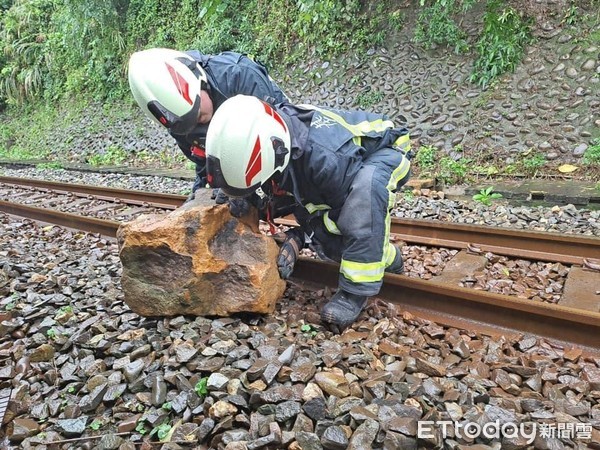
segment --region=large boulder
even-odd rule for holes
[[[209,316],[226,316],[239,312],[272,313],[285,288],[285,283],[279,276],[276,264],[278,248],[274,240],[260,233],[255,210],[239,220],[230,215],[227,205],[215,205],[208,189],[198,190],[195,200],[166,215],[145,215],[123,225],[118,229],[119,253],[123,267],[122,284],[126,302],[133,311],[144,316],[169,316],[185,314]]]

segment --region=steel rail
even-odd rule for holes
[[[186,197],[181,195],[149,192],[138,190],[118,189],[98,186],[70,183],[64,183],[41,180],[0,176],[0,183],[12,185],[26,186],[58,192],[78,194],[88,196],[93,196],[97,199],[111,201],[126,200],[128,203],[138,205],[151,205],[159,208],[168,209],[174,209],[181,206]]]
[[[476,248],[481,251],[533,260],[559,262],[565,264],[583,265],[584,258],[600,258],[600,238],[576,235],[569,235],[537,231],[521,230],[446,222],[435,220],[408,219],[392,218],[391,231],[395,238],[413,244],[460,249]],[[65,192],[73,192],[111,201],[117,200],[139,205],[150,205],[167,209],[174,209],[183,203],[185,196],[172,194],[165,194],[142,191],[109,188],[77,184],[61,183],[12,177],[0,177],[0,183],[27,186]],[[277,224],[290,226],[298,226],[292,216],[275,220]]]
[[[538,302],[472,289],[462,288],[406,276],[385,274],[383,287],[377,297],[399,306],[401,311],[407,311],[418,317],[448,326],[469,330],[492,336],[534,335],[548,339],[564,346],[577,346],[595,354],[600,353],[600,313],[588,311],[547,303]],[[337,287],[339,268],[336,264],[301,258],[294,269],[292,280],[309,285],[315,284]]]
[[[600,258],[600,238],[575,235],[569,235],[538,231],[512,230],[505,228],[476,225],[460,224],[435,220],[409,219],[392,218],[390,231],[395,238],[412,244],[459,249],[475,248],[483,252],[488,252],[533,260],[559,262],[566,264],[583,265],[583,260],[587,258]],[[289,226],[297,226],[297,222],[289,216],[276,220],[277,224]]]
[[[579,346],[594,354],[600,353],[600,313],[502,295],[423,280],[416,278],[386,274],[383,286],[377,297],[400,306],[401,310],[409,312],[419,317],[445,325],[470,330],[492,336],[500,335],[529,334],[538,336],[557,342],[561,345]],[[115,237],[120,222],[97,219],[0,201],[0,209],[10,214],[30,217],[35,220],[51,223]],[[322,285],[337,286],[339,271],[338,265],[301,257],[297,263],[292,280],[308,285]]]
[[[585,258],[600,258],[600,238],[576,235],[569,235],[539,231],[515,230],[503,228],[451,223],[431,220],[397,219],[392,221],[391,232],[398,238],[408,242],[426,245],[465,249],[471,247],[476,247],[483,251],[535,260],[561,262],[561,263],[582,265]]]
[[[9,202],[0,200],[0,210],[9,214],[29,218],[33,220],[59,225],[69,228],[76,229],[99,234],[111,237],[116,237],[117,230],[120,224],[119,222],[77,215],[45,208],[38,208]]]

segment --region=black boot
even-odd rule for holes
[[[404,265],[403,260],[400,249],[396,246],[396,253],[394,261],[385,270],[385,272],[396,274],[402,274],[404,271]]]
[[[363,296],[350,293],[341,289],[339,289],[332,297],[329,302],[325,305],[321,311],[321,318],[323,322],[327,323],[334,332],[340,333],[346,328],[356,321],[367,302],[367,296]]]

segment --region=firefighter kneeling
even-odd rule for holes
[[[278,265],[281,276],[286,279],[292,272],[300,249],[309,242],[320,256],[340,263],[338,289],[321,311],[321,319],[335,331],[341,332],[356,320],[365,306],[368,298],[379,293],[385,272],[403,273],[403,262],[399,249],[389,243],[391,211],[395,204],[395,193],[410,177],[410,161],[406,156],[411,146],[406,128],[397,128],[385,116],[361,111],[344,111],[307,105],[295,106],[286,103],[273,107],[253,97],[239,95],[226,100],[216,112],[208,129],[206,147],[208,180],[212,187],[220,188],[231,198],[243,198],[262,209],[268,220],[279,214],[273,204],[287,204],[286,211],[292,211],[302,230],[290,230],[281,248]]]

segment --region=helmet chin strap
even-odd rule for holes
[[[260,186],[254,191],[261,200],[266,198],[267,196],[267,195],[262,188],[262,186]]]

